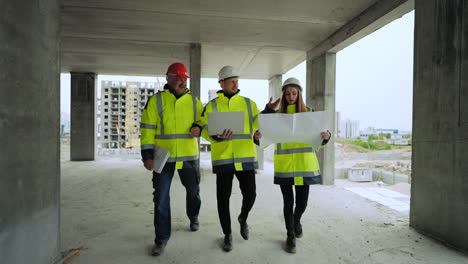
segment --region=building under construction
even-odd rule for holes
[[[422,263],[427,264],[466,263],[468,248],[468,110],[468,0],[308,0],[206,1],[36,0],[2,0],[0,28],[0,246],[0,263],[16,264],[21,263],[47,264],[73,262],[62,258],[70,253],[74,263],[273,263]],[[219,248],[221,234],[216,213],[216,177],[211,174],[209,155],[202,153],[200,183],[204,201],[200,232],[188,232],[182,184],[174,184],[174,237],[165,254],[155,261],[144,251],[153,245],[151,219],[154,212],[151,202],[151,177],[139,160],[121,159],[96,159],[96,81],[98,75],[165,76],[168,65],[176,61],[189,66],[191,94],[199,98],[202,78],[216,78],[220,67],[231,65],[238,69],[241,79],[269,80],[269,97],[279,98],[273,93],[281,91],[282,75],[306,60],[305,104],[314,105],[316,111],[327,110],[330,131],[334,131],[337,93],[337,52],[413,10],[415,11],[413,53],[400,56],[413,56],[413,69],[413,86],[411,196],[409,218],[400,220],[401,214],[392,213],[365,200],[357,204],[355,194],[332,186],[335,182],[335,136],[319,155],[324,187],[312,190],[306,235],[297,242],[304,248],[293,257],[280,250],[282,197],[271,181],[271,174],[258,176],[258,198],[250,222],[252,236],[249,241],[240,240],[237,227],[233,229],[235,251],[222,255]],[[70,161],[60,161],[60,73],[71,73],[70,84],[71,116]],[[127,88],[109,88],[107,104],[118,102],[117,115],[107,115],[107,128],[111,133],[127,128]],[[356,60],[346,67],[356,69],[355,79],[369,74],[360,68],[362,61]],[[387,53],[388,45],[371,47]],[[138,93],[133,95],[141,105],[145,100]],[[393,74],[392,79],[375,81],[396,81],[400,76]],[[240,208],[240,197],[231,200]],[[383,62],[375,64],[376,69],[385,66]],[[129,104],[135,108],[135,99]],[[233,196],[242,194],[234,190]]]
[[[153,94],[162,88],[161,84],[157,83],[145,82],[104,81],[102,80],[101,91],[101,99],[98,109],[100,109],[99,133],[98,139],[102,148],[132,148],[139,147],[139,125],[141,118],[142,112],[147,101]]]

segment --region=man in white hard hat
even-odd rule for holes
[[[211,142],[211,152],[213,173],[216,173],[218,216],[225,236],[224,241],[223,250],[227,252],[231,251],[233,247],[232,245],[231,222],[229,204],[232,189],[232,185],[234,174],[238,180],[243,198],[241,212],[238,218],[240,225],[240,234],[247,241],[249,237],[249,231],[247,223],[247,217],[255,201],[256,195],[255,171],[258,167],[255,145],[261,137],[261,133],[257,131],[258,127],[258,123],[257,116],[260,112],[257,107],[256,103],[248,98],[239,95],[238,82],[239,73],[231,66],[224,66],[219,72],[219,83],[222,89],[217,92],[218,97],[212,100],[206,105],[201,118],[203,127],[202,136],[207,140]],[[223,135],[208,135],[208,114],[214,112],[232,112],[234,111],[242,111],[245,113],[244,118],[244,133],[240,134],[233,134],[233,130],[225,129]]]

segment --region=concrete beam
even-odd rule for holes
[[[323,53],[328,52],[336,53],[341,50],[362,38],[368,35],[389,23],[414,9],[414,0],[380,0],[356,17],[336,31],[326,39],[315,47],[308,51],[307,55],[307,59],[313,59],[322,55]]]
[[[307,83],[306,104],[311,107],[316,111],[328,111],[329,123],[329,131],[332,132],[335,130],[335,114],[336,110],[335,103],[335,97],[336,89],[335,85],[336,75],[336,54],[332,53],[326,53],[312,60],[307,60],[307,77],[306,75]],[[335,163],[335,154],[334,139],[333,135],[331,139],[322,151],[318,152],[317,155],[321,168],[323,180],[323,184],[328,185],[334,185]]]
[[[53,263],[58,259],[60,252],[60,126],[59,41],[59,0],[46,1],[32,0],[1,0],[0,36],[0,169],[0,263],[27,263],[48,264]]]
[[[189,44],[164,42],[127,40],[115,39],[101,39],[81,37],[62,37],[61,50],[61,68],[62,72],[95,72],[101,74],[132,75],[165,76],[167,66],[176,61],[183,63],[188,65],[190,60],[190,48]]]
[[[468,73],[468,6],[465,0],[416,0],[415,23],[413,113],[413,139],[410,226],[420,232],[468,253],[468,229],[466,222],[468,215],[468,164],[466,160],[468,153]]]
[[[189,73],[191,78],[190,79],[190,88],[191,94],[199,98],[200,98],[201,69],[201,44],[190,44],[190,68]]]
[[[73,161],[90,161],[95,159],[95,126],[96,116],[95,112],[96,84],[97,79],[95,73],[83,73],[71,72],[71,143],[70,147],[71,159]]]
[[[281,74],[278,74],[269,79],[269,98],[272,97],[274,101],[275,100],[279,98],[281,98],[282,94],[281,90],[282,86],[282,82],[283,82]]]

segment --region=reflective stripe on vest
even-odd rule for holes
[[[157,98],[157,102],[158,114],[160,118],[161,129],[160,130],[160,134],[162,135],[166,134],[164,132],[163,112],[162,99],[161,92],[159,92],[156,94]]]
[[[175,157],[169,157],[167,161],[168,162],[173,162],[186,161],[190,161],[199,159],[199,155],[194,155],[196,156],[191,156]]]
[[[212,100],[212,112],[217,112],[218,110],[217,111],[217,106],[216,99]]]
[[[190,135],[192,134],[170,134],[166,135],[156,135],[155,138],[158,139],[190,139],[194,138]]]
[[[192,96],[193,109],[194,119],[193,117],[194,123],[197,121],[197,105],[195,96]]]
[[[311,171],[304,172],[276,172],[274,173],[274,177],[283,178],[302,177],[312,177],[321,175],[319,170],[317,171],[309,172]]]
[[[244,98],[245,100],[248,112],[249,120],[249,126],[250,134],[252,134],[254,118],[253,117],[250,100],[248,98]],[[216,112],[218,111],[217,106],[216,99],[215,99],[213,100],[212,101],[212,112]],[[235,136],[231,137],[234,139],[245,139],[243,138],[235,138]]]
[[[189,134],[175,134],[165,135],[164,126],[164,120],[162,103],[162,99],[161,92],[159,92],[155,95],[157,95],[157,101],[158,115],[159,113],[161,127],[160,134],[155,136],[156,139],[189,139],[194,138]],[[194,122],[196,122],[197,110],[196,98],[192,95],[192,99],[194,118]]]
[[[252,134],[253,122],[253,117],[250,101],[249,99],[244,97],[247,107],[248,110],[249,120],[250,134]]]
[[[277,146],[277,150],[276,148],[275,153],[276,155],[287,154],[302,153],[306,153],[313,152],[313,148],[311,147],[292,148],[290,149],[282,149],[282,147],[281,143],[278,143]]]
[[[229,164],[238,163],[255,162],[257,161],[255,157],[248,157],[246,158],[235,158],[216,160],[212,160],[212,165],[215,166]]]

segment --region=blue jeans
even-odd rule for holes
[[[153,194],[154,210],[155,244],[167,244],[171,234],[171,221],[170,198],[170,188],[175,170],[175,162],[167,162],[160,174],[153,172],[153,186],[154,190]],[[185,161],[182,169],[177,169],[182,183],[186,190],[186,213],[191,222],[198,221],[198,216],[201,204],[201,201],[199,193],[200,172],[199,171],[199,160],[194,161]]]

